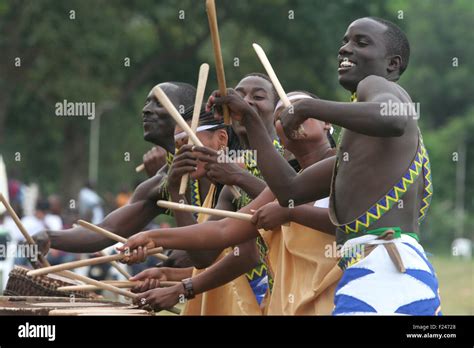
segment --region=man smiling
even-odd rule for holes
[[[298,136],[297,128],[309,117],[343,127],[337,155],[318,162],[298,175],[272,148],[270,137],[262,132],[261,120],[252,112],[246,112],[240,107],[241,103],[235,96],[215,97],[212,103],[216,105],[228,104],[231,116],[245,126],[251,147],[266,155],[259,157],[258,165],[268,185],[282,206],[307,203],[330,195],[330,214],[333,224],[337,226],[336,239],[342,247],[339,265],[344,272],[336,290],[334,314],[387,314],[440,315],[440,302],[435,272],[418,241],[419,225],[427,213],[432,193],[431,175],[428,155],[423,143],[416,117],[401,115],[382,116],[380,110],[385,103],[412,103],[409,94],[396,82],[407,67],[409,58],[409,44],[405,35],[395,24],[379,18],[361,18],[350,24],[344,36],[339,53],[339,83],[352,94],[351,103],[329,101],[318,99],[302,99],[281,113],[281,122],[288,137]],[[161,245],[165,247],[205,249],[223,247],[244,241],[255,236],[257,232],[243,223],[239,233],[231,233],[224,220],[188,228],[144,232],[130,239],[125,247]],[[241,212],[250,212],[246,206]]]
[[[264,174],[275,170],[275,164],[269,156],[260,161],[265,178],[283,206],[293,202],[299,204],[324,196],[331,179],[331,193],[330,216],[337,229],[337,242],[342,245],[340,267],[345,271],[336,291],[334,314],[380,313],[385,314],[440,314],[440,303],[436,276],[418,241],[419,224],[426,214],[432,192],[429,160],[417,123],[418,117],[410,117],[404,114],[382,116],[381,111],[384,104],[411,103],[409,94],[396,83],[408,65],[410,48],[405,34],[393,23],[377,18],[362,18],[351,23],[344,36],[339,53],[339,83],[352,93],[352,104],[312,99],[301,100],[281,115],[282,123],[286,133],[294,136],[299,125],[308,118],[314,118],[344,127],[337,157],[296,177],[288,168],[282,168],[279,177]],[[260,147],[258,137],[252,136],[255,148]],[[263,164],[262,160],[269,160],[268,165]],[[330,174],[334,166],[332,179]]]

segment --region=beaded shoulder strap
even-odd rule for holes
[[[432,178],[431,177],[430,163],[427,151],[424,145],[420,130],[418,130],[419,136],[419,142],[417,152],[408,169],[398,182],[381,198],[365,212],[351,222],[344,224],[339,224],[335,215],[334,193],[335,179],[338,167],[338,160],[336,160],[331,186],[331,203],[330,216],[333,223],[341,230],[347,234],[364,232],[368,230],[371,225],[377,221],[398,202],[408,190],[410,186],[414,183],[420,174],[423,173],[423,196],[419,212],[418,223],[420,224],[425,217],[430,205],[433,192]],[[351,97],[351,101],[356,102],[358,97],[354,93]]]
[[[425,146],[424,146],[422,137],[420,131],[419,137],[420,135],[420,141],[422,145],[423,167],[423,180],[424,184],[423,195],[419,213],[418,223],[421,224],[425,217],[428,210],[430,206],[433,193],[433,188],[431,170],[429,157]]]
[[[417,152],[408,169],[395,185],[381,198],[365,212],[351,222],[344,224],[338,224],[337,226],[347,234],[367,231],[371,225],[377,221],[388,211],[392,208],[395,203],[398,203],[411,186],[416,180],[422,171],[424,158],[425,149],[421,141],[420,142]]]

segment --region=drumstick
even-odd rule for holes
[[[253,47],[266,71],[272,82],[277,92],[280,99],[285,107],[290,107],[291,103],[284,90],[280,82],[275,73],[273,68],[266,55],[262,47],[255,43],[253,43]],[[301,124],[297,132],[301,135],[305,134],[304,128]]]
[[[115,261],[111,261],[110,263],[112,267],[113,267],[127,279],[129,279],[131,276],[128,272]],[[103,251],[98,252],[103,256],[107,256],[108,254]]]
[[[182,130],[185,132],[195,145],[200,146],[204,146],[197,136],[194,133],[178,111],[177,111],[175,107],[172,103],[167,96],[159,86],[155,86],[153,89],[154,95],[168,112]]]
[[[108,238],[124,244],[127,242],[127,239],[123,237],[109,231],[105,229],[95,225],[83,220],[79,220],[78,219],[77,224],[85,228],[103,235]]]
[[[9,203],[5,198],[1,192],[0,194],[0,200],[3,204],[7,210],[25,239],[29,245],[36,245],[35,241],[33,239],[26,230],[18,216]],[[51,266],[50,265],[46,258],[40,252],[38,255],[39,261],[40,261],[42,265],[47,266]],[[33,267],[37,268],[36,267],[36,262],[34,265],[32,262]]]
[[[90,285],[94,285],[101,289],[110,291],[121,295],[127,297],[134,299],[138,299],[138,295],[129,291],[121,289],[110,284],[95,280],[85,276],[80,275],[71,271],[63,271],[59,273],[59,274],[68,278],[78,280]],[[181,310],[176,307],[174,307],[165,310],[176,314],[180,314]]]
[[[137,295],[129,291],[121,289],[112,285],[95,280],[91,278],[80,275],[71,271],[65,271],[58,273],[72,279],[79,280],[87,284],[96,286],[101,289],[106,290],[131,298],[137,298]]]
[[[78,219],[77,224],[85,228],[103,235],[111,239],[124,244],[127,242],[127,239],[123,237],[106,230],[100,227],[90,223],[83,220],[79,220]],[[153,255],[161,260],[165,261],[169,258],[165,255],[161,254],[157,254]]]
[[[56,289],[59,291],[65,291],[63,292],[72,291],[95,291],[101,289],[94,285],[75,285],[73,286],[63,286]],[[110,282],[104,281],[104,283],[114,286],[118,288],[131,288],[140,283],[139,281],[135,281],[131,282],[132,281],[122,282]],[[176,281],[160,281],[160,287],[169,287],[181,283]]]
[[[159,86],[155,86],[153,89],[155,97],[159,100],[161,104],[168,112],[173,118],[180,128],[185,132],[195,145],[202,147],[205,147],[189,126],[178,111],[176,109],[172,103],[167,96]],[[235,198],[237,199],[241,196],[236,187],[232,186],[231,185],[230,189]]]
[[[215,60],[219,91],[222,97],[227,95],[226,87],[225,76],[222,57],[219,34],[217,21],[217,17],[215,4],[215,0],[206,0],[206,10],[208,17]],[[223,109],[224,123],[230,126],[231,122],[227,105],[223,104]]]
[[[209,65],[205,63],[200,66],[197,86],[195,102],[193,111],[193,115],[191,125],[191,131],[195,134],[199,121],[199,119],[202,102],[204,95],[209,69]],[[185,173],[182,177],[180,185],[179,194],[181,195],[185,194],[187,185],[189,178],[189,173]],[[192,143],[191,138],[188,138],[188,144]]]
[[[82,267],[100,264],[123,259],[128,256],[124,253],[119,253],[119,254],[97,257],[90,259],[81,260],[69,262],[57,265],[45,267],[38,269],[30,271],[26,274],[29,276],[34,276],[46,274],[59,272],[65,270],[69,270]],[[153,254],[161,252],[163,249],[162,247],[158,247],[147,250],[147,256]]]
[[[237,219],[246,221],[250,221],[253,215],[242,213],[229,211],[216,209],[207,208],[190,205],[183,204],[161,200],[156,202],[158,206],[174,210],[178,210],[192,212],[202,213],[212,215]]]

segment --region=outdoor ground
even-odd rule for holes
[[[468,261],[462,260],[448,256],[431,256],[430,259],[438,275],[442,307],[442,311],[444,315],[474,315],[474,260]]]

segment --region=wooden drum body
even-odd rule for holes
[[[114,302],[102,299],[73,299],[69,297],[53,297],[31,296],[0,296],[0,315],[22,315],[33,316],[31,315],[43,316],[47,315],[54,316],[76,316],[80,315],[99,316],[147,316],[151,314],[144,310],[138,309],[134,306],[117,302]]]
[[[8,296],[55,296],[57,297],[72,296],[80,298],[94,298],[98,296],[94,293],[82,291],[76,291],[66,292],[57,290],[58,287],[65,286],[78,285],[79,283],[67,278],[62,277],[56,274],[52,274],[37,276],[28,276],[27,273],[29,269],[23,267],[15,266],[13,270],[10,272],[7,284],[3,295]]]

